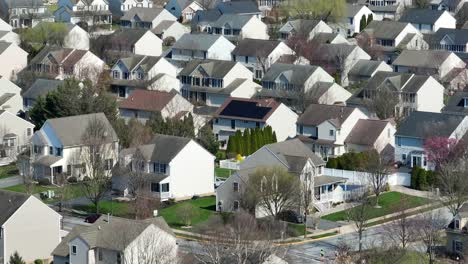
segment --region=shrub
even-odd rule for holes
[[[177,218],[179,218],[182,222],[180,223],[187,227],[190,226],[191,226],[193,218],[197,217],[198,212],[196,211],[194,206],[190,203],[184,203],[177,208],[176,211]]]
[[[163,46],[172,46],[176,41],[174,37],[170,36],[166,38],[163,41]]]
[[[36,259],[34,262],[34,264],[43,264],[43,260],[39,259]]]
[[[78,181],[76,177],[74,176],[69,177],[67,180],[69,183],[77,183]]]
[[[338,165],[338,163],[336,159],[334,158],[329,158],[328,163],[327,161],[326,167],[329,168],[336,169]]]
[[[216,160],[218,161],[227,159],[226,158],[226,153],[222,151],[218,151],[216,154]]]
[[[50,185],[50,179],[48,178],[41,178],[38,180],[38,184],[42,186],[45,186]]]
[[[83,178],[83,181],[89,181],[92,179],[90,177],[86,176]]]

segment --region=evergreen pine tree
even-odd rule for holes
[[[370,24],[373,20],[373,14],[369,14],[367,18],[366,26]]]
[[[273,132],[272,136],[273,134],[272,139],[272,143],[276,143],[277,141],[276,132]]]
[[[245,129],[244,132],[244,141],[245,155],[249,155],[252,154],[251,149],[252,142],[250,133],[250,129]]]
[[[360,23],[360,32],[361,32],[365,29],[366,25],[366,18],[364,14],[361,18]]]
[[[236,154],[240,154],[243,155],[243,145],[242,132],[239,130],[238,129],[235,133],[236,143]]]
[[[26,264],[26,263],[18,253],[16,250],[13,255],[11,255],[9,260],[9,264]]]

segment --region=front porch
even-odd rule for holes
[[[39,158],[35,161],[33,163],[33,178],[37,180],[43,178],[48,178],[49,180],[52,185],[55,181],[55,177],[59,174],[63,173],[63,166],[57,164],[62,158],[63,157],[46,155]]]
[[[321,212],[327,211],[335,203],[340,203],[345,201],[348,197],[348,192],[346,183],[347,179],[342,177],[326,176],[318,176],[314,178],[314,193],[313,202],[315,207]]]

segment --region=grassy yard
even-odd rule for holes
[[[183,226],[182,219],[178,218],[177,213],[177,209],[184,204],[188,203],[192,204],[195,208],[196,212],[196,216],[192,220],[192,225],[194,226],[202,222],[206,221],[209,217],[215,213],[216,205],[216,198],[211,196],[212,197],[204,197],[194,200],[190,200],[178,203],[174,205],[160,210],[159,213],[171,227],[177,228]]]
[[[16,163],[13,163],[5,166],[1,166],[0,169],[0,179],[2,179],[18,175],[18,170],[16,166]]]
[[[81,184],[70,184],[68,187],[68,192],[66,200],[68,200],[84,196],[83,191],[81,187]],[[56,197],[63,189],[56,186],[47,186],[35,185],[33,188],[33,193],[35,194],[43,192],[50,190],[54,190]],[[5,188],[3,189],[11,191],[16,192],[26,193],[26,189],[23,183],[19,185],[17,185]],[[51,199],[49,199],[44,202],[48,203],[53,203],[59,201],[55,198]]]
[[[102,214],[107,214],[107,213],[120,217],[127,217],[131,216],[132,213],[130,204],[125,202],[107,201],[101,201],[99,204],[99,212]],[[74,209],[83,211],[91,213],[95,213],[97,211],[96,210],[95,206],[90,204],[91,205],[81,206],[75,206]]]
[[[58,188],[54,186],[45,186],[35,185],[33,188],[33,192],[34,194],[42,192],[49,190],[55,190]],[[24,184],[20,184],[14,186],[3,188],[3,189],[15,192],[26,193],[26,189]]]
[[[228,169],[216,167],[215,170],[215,176],[222,179],[227,179],[235,170]]]
[[[397,192],[388,192],[381,195],[379,199],[379,204],[381,208],[370,207],[369,215],[370,219],[379,217],[390,214],[394,212],[394,207],[399,204],[402,198],[407,199],[408,203],[407,209],[416,207],[427,204],[431,201],[429,199],[413,196],[412,196]],[[348,220],[348,211],[354,209],[349,209],[342,211],[337,212],[321,217],[324,219],[332,221],[344,221]],[[373,196],[371,199],[371,204],[375,204],[375,199]]]

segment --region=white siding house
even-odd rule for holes
[[[14,43],[4,42],[0,41],[0,61],[4,63],[0,63],[0,76],[9,79],[16,79],[16,74],[22,70],[27,66],[28,62],[28,53],[15,44]]]
[[[417,29],[422,33],[432,33],[436,32],[439,28],[447,28],[456,29],[456,20],[449,12],[442,10],[420,9],[409,9],[405,11],[400,19],[401,22],[406,22],[410,23]]]
[[[171,56],[172,54],[172,59],[186,61],[194,59],[204,59],[227,60],[231,60],[231,53],[235,47],[229,40],[222,36],[209,35],[205,34],[184,34],[172,47]]]
[[[0,110],[8,111],[15,115],[19,112],[23,110],[22,102],[23,100],[21,94],[21,88],[16,85],[5,77],[0,76]]]
[[[0,191],[0,209],[2,213],[0,219],[0,264],[7,264],[11,256],[17,251],[24,261],[31,263],[38,259],[42,259],[49,260],[53,249],[57,246],[61,239],[60,234],[61,222],[62,216],[56,212],[37,198],[31,195],[1,190]],[[31,219],[35,220],[36,224],[31,224]]]

